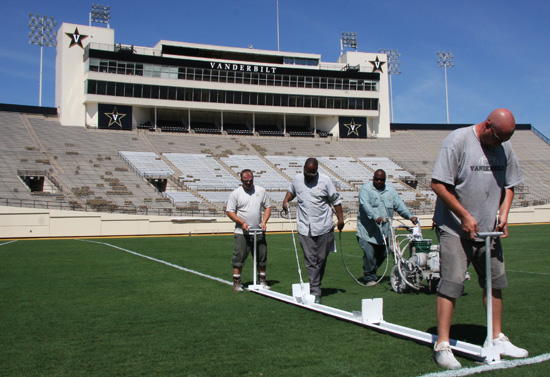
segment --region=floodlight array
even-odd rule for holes
[[[438,51],[437,53],[438,57],[438,61],[439,67],[445,68],[449,68],[454,67],[454,61],[453,63],[454,56],[451,51],[447,52],[443,51],[444,52]]]
[[[110,6],[101,5],[97,4],[92,4],[92,9],[90,15],[90,20],[91,22],[100,23],[104,23],[108,25],[111,18],[110,11]]]
[[[56,38],[55,27],[57,24],[53,17],[34,15],[31,13],[29,13],[29,31],[28,35],[30,44],[49,47],[56,47]]]
[[[347,47],[357,49],[357,33],[355,32],[342,32],[342,47]]]
[[[391,75],[396,74],[400,74],[402,73],[400,69],[401,62],[399,61],[399,57],[402,55],[397,51],[399,50],[392,50],[380,49],[379,52],[387,55],[388,62],[387,60],[388,73]]]

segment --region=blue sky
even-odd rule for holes
[[[279,0],[280,50],[321,54],[324,62],[335,62],[340,52],[340,38],[343,31],[358,32],[358,51],[376,52],[380,49],[397,49],[401,54],[401,75],[393,75],[394,121],[402,123],[446,123],[444,69],[437,65],[437,51],[453,51],[455,67],[448,69],[449,110],[451,123],[475,123],[483,120],[493,108],[508,107],[515,113],[517,123],[529,123],[550,137],[550,1],[534,0],[469,0],[461,1],[439,0],[387,0],[381,1],[359,0]],[[259,49],[277,50],[276,0],[201,0],[173,1],[114,0],[101,3],[111,6],[111,28],[115,29],[115,42],[153,47],[160,39],[238,47],[254,46]],[[38,106],[40,47],[28,43],[28,12],[53,16],[59,25],[64,22],[87,24],[92,2],[72,1],[19,0],[4,5],[1,13],[0,66],[0,102]],[[55,48],[44,48],[43,106],[54,106],[55,64]]]

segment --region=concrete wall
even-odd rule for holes
[[[93,118],[97,119],[97,102],[95,106],[95,112],[90,110],[88,117],[84,103],[85,97],[84,78],[87,68],[84,61],[84,49],[90,42],[101,43],[106,46],[114,44],[114,29],[99,27],[63,23],[57,33],[56,64],[56,89],[55,93],[56,105],[58,110],[60,123],[65,126],[81,126],[87,123],[94,123]]]
[[[132,215],[36,209],[0,206],[0,239],[21,238],[78,237],[138,236],[147,235],[175,235],[233,233],[234,223],[226,217],[218,218],[151,216]],[[550,222],[550,205],[544,206],[520,208],[511,210],[509,218],[510,224],[543,223]],[[288,219],[272,218],[268,224],[268,232],[290,231],[290,225]],[[354,216],[347,220],[344,230],[356,230],[356,220]],[[431,216],[420,217],[422,226],[431,227]]]

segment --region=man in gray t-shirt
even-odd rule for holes
[[[434,346],[433,359],[441,366],[452,369],[461,368],[460,363],[454,358],[449,343],[449,334],[456,301],[462,295],[467,266],[472,262],[479,277],[479,283],[482,289],[485,285],[485,245],[483,240],[476,238],[477,233],[498,231],[508,235],[507,225],[509,212],[514,194],[514,187],[522,182],[519,164],[509,141],[515,130],[515,119],[508,109],[497,109],[492,112],[486,120],[473,126],[455,130],[444,141],[434,168],[431,186],[437,196],[437,200],[434,218],[440,243],[441,271],[441,280],[438,287],[437,310],[438,340]],[[493,344],[502,346],[504,350],[503,355],[514,357],[527,357],[527,351],[513,345],[501,331],[502,301],[502,290],[507,284],[501,245],[498,239],[491,246],[491,277],[493,284],[492,300],[493,308]],[[485,290],[482,298],[487,299]]]
[[[230,194],[227,205],[226,212],[227,216],[235,222],[234,239],[234,247],[232,259],[233,273],[233,290],[237,292],[242,292],[241,279],[242,270],[246,259],[254,248],[254,239],[256,238],[257,257],[257,264],[259,272],[260,284],[264,289],[269,289],[266,278],[267,254],[267,245],[265,236],[265,232],[271,212],[271,207],[269,199],[264,188],[254,184],[254,177],[252,171],[248,169],[245,169],[240,173],[242,185],[236,189]],[[250,229],[263,230],[263,232],[257,234],[255,238],[253,233],[249,233]],[[264,209],[263,218],[261,215],[262,209]]]
[[[315,295],[315,303],[321,304],[322,298],[321,284],[324,274],[329,252],[334,246],[334,223],[331,205],[333,206],[337,219],[337,228],[341,232],[344,226],[343,210],[341,204],[342,200],[334,185],[328,176],[318,173],[318,161],[314,158],[308,158],[304,166],[303,173],[295,176],[292,180],[283,202],[283,211],[288,212],[288,203],[296,197],[298,202],[297,215],[297,228],[310,284],[310,294]]]

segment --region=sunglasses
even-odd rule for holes
[[[510,138],[506,139],[504,139],[498,136],[495,131],[494,127],[491,124],[491,128],[492,134],[493,136],[496,141],[502,144],[503,143],[509,140],[510,140]]]
[[[247,179],[249,180],[242,179],[241,181],[244,183],[250,183],[254,180],[252,179]]]

